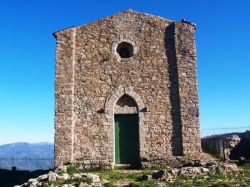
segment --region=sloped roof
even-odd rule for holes
[[[132,9],[128,9],[128,10],[120,12],[117,13],[110,16],[105,17],[86,24],[84,24],[77,26],[73,26],[62,29],[57,31],[52,34],[55,36],[56,36],[56,33],[69,29],[73,28],[80,27],[94,23],[102,20],[116,17],[123,15],[124,15],[124,17],[129,14],[134,14],[138,16],[142,16],[150,18],[158,19],[158,20],[170,22],[174,22],[174,20],[172,20],[160,17],[160,16],[153,15],[145,13],[141,13],[133,10]]]

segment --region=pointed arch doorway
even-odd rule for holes
[[[133,98],[128,95],[124,94],[117,102],[115,106],[114,114],[115,126],[115,164],[117,165],[121,165],[125,164],[128,165],[135,166],[139,165],[139,156],[140,158],[139,149],[139,126],[138,107],[136,103]]]

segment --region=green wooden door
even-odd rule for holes
[[[118,164],[125,164],[138,165],[139,163],[139,133],[138,120],[138,116],[135,114],[116,114],[115,117],[115,163]]]

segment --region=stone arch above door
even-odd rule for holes
[[[127,95],[133,98],[137,104],[139,113],[145,106],[140,96],[135,92],[133,87],[131,86],[124,87],[122,86],[118,86],[116,90],[113,93],[108,99],[106,103],[105,108],[106,117],[109,118],[111,114],[111,118],[112,117],[114,113],[114,107],[117,102],[123,95]]]
[[[114,108],[114,113],[117,114],[138,114],[138,108],[137,104],[134,100],[133,98],[126,94],[124,94],[124,95],[120,97],[116,103],[115,107]]]
[[[143,110],[145,107],[143,101],[139,95],[135,92],[133,87],[131,86],[118,86],[116,90],[113,93],[107,100],[106,104],[105,105],[105,114],[107,121],[106,125],[110,127],[108,132],[109,138],[109,142],[111,150],[110,150],[112,154],[113,166],[114,168],[115,160],[115,149],[114,130],[114,122],[115,106],[117,102],[122,96],[127,95],[133,99],[136,102],[138,111],[139,123],[139,135],[140,153],[140,157],[144,156],[145,149],[144,144],[145,146],[145,136],[144,117]]]

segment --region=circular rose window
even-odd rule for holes
[[[132,44],[131,44],[127,42],[122,42],[120,43],[119,43],[116,49],[116,51],[119,55],[121,58],[129,58],[133,56],[134,52],[134,50]]]

